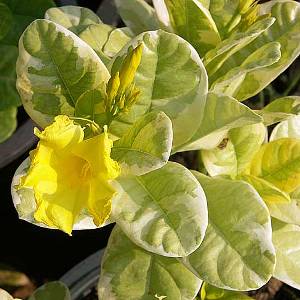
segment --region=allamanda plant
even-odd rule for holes
[[[274,276],[295,287],[300,288],[298,263],[299,225],[297,204],[300,184],[299,97],[293,96],[276,100],[261,110],[255,111],[238,101],[254,95],[286,68],[299,53],[299,4],[293,1],[271,1],[259,8],[251,2],[242,5],[238,0],[237,12],[222,10],[222,16],[227,18],[228,26],[212,25],[215,5],[194,0],[193,1],[155,1],[155,6],[168,7],[158,21],[155,17],[155,10],[142,1],[135,1],[135,19],[128,11],[130,28],[116,29],[105,24],[89,10],[77,7],[54,8],[47,11],[44,20],[34,21],[21,36],[17,68],[17,86],[25,108],[35,122],[45,130],[35,132],[40,139],[38,146],[18,169],[13,181],[12,190],[15,205],[21,218],[40,226],[61,229],[70,234],[73,229],[90,229],[116,222],[103,259],[98,291],[100,299],[248,299],[240,291],[258,289]],[[188,170],[179,164],[168,162],[170,154],[188,150],[199,150],[201,172]],[[164,20],[169,20],[173,31],[187,38],[182,32],[199,29],[188,42],[171,31]],[[211,69],[225,74],[219,82],[227,89],[217,89]],[[146,31],[145,24],[160,26],[165,30]],[[208,53],[217,55],[213,63],[207,63]],[[279,122],[269,137],[267,127]],[[243,63],[229,66],[231,62],[236,62],[235,54]],[[194,19],[193,27],[185,21]],[[177,5],[185,10],[172,10]],[[204,40],[205,36],[219,38]],[[213,26],[215,35],[209,31]],[[262,41],[267,46],[260,48]],[[206,62],[207,72],[202,61]]]

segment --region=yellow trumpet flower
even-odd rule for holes
[[[84,132],[82,127],[76,124],[66,116],[61,115],[56,117],[54,123],[47,127],[41,132],[35,128],[35,133],[40,139],[37,148],[30,153],[31,165],[26,175],[22,177],[18,189],[25,188],[33,188],[37,207],[33,217],[39,222],[43,223],[51,227],[60,229],[71,235],[73,226],[81,211],[85,209],[92,215],[94,223],[98,226],[102,225],[109,217],[111,212],[111,202],[116,190],[111,186],[110,181],[118,176],[121,171],[117,162],[111,159],[110,155],[113,142],[109,138],[106,130],[102,133],[91,138],[84,140]]]

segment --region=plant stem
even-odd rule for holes
[[[300,80],[300,71],[297,76],[294,77],[294,78],[283,94],[283,96],[288,96],[291,91],[293,90]]]

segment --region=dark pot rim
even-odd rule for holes
[[[100,276],[101,266],[101,262],[105,249],[101,249],[88,257],[81,262],[76,265],[60,278],[60,281],[67,285],[70,290],[72,300],[82,300],[84,296],[86,296],[89,291],[97,285]]]
[[[28,119],[19,127],[17,129],[14,133],[9,139],[4,142],[0,144],[0,169],[6,166],[22,155],[31,148],[37,142],[37,138],[33,135],[33,129],[35,125],[31,119]]]

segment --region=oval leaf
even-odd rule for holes
[[[193,172],[203,187],[208,200],[209,224],[204,240],[198,249],[188,257],[186,259],[187,265],[206,282],[218,287],[233,290],[246,290],[257,289],[266,283],[270,278],[273,273],[275,262],[275,251],[272,242],[272,233],[270,216],[267,208],[263,201],[254,189],[249,185],[241,181],[235,181],[219,178],[212,178],[205,176],[200,173]]]
[[[299,186],[300,180],[300,140],[284,138],[263,145],[259,151],[254,157],[251,163],[249,171],[250,174],[263,179],[271,183],[283,191],[289,193],[295,190]]]
[[[278,139],[285,138],[289,138],[300,139],[300,114],[296,116],[290,117],[289,119],[280,123],[274,128],[270,137],[270,141],[274,141]]]
[[[15,130],[17,126],[17,121],[16,119],[17,111],[16,107],[12,107],[6,110],[0,110],[0,143],[1,143],[10,137]]]
[[[172,130],[172,124],[169,118],[162,112],[153,112],[146,115],[136,122],[124,136],[114,143],[114,147],[112,149],[112,158],[117,161],[118,161],[121,166],[123,175],[125,174],[142,175],[151,171],[158,169],[167,163],[169,158],[172,146],[172,139],[173,135]]]
[[[67,286],[61,282],[57,281],[53,281],[55,282],[49,282],[38,288],[28,300],[71,300],[71,296]]]
[[[214,148],[226,137],[228,130],[239,127],[252,124],[259,123],[262,121],[261,117],[254,113],[251,109],[235,100],[234,98],[224,95],[209,93],[201,115],[197,118],[201,120],[198,125],[198,129],[191,139],[179,148],[175,148],[175,150],[185,151],[203,149],[210,149]]]
[[[87,26],[79,35],[80,38],[90,46],[92,47],[102,61],[106,64],[108,64],[110,60],[110,58],[104,53],[103,49],[109,38],[110,33],[113,31],[113,27],[109,25],[105,24],[94,24]]]
[[[284,222],[293,224],[298,225],[300,226],[300,188],[299,188],[289,195],[291,199],[290,203],[267,203],[271,216],[275,218]]]
[[[270,203],[288,203],[290,202],[290,198],[288,194],[282,191],[275,186],[269,182],[257,177],[249,175],[243,175],[238,178],[247,182],[253,186],[262,198],[267,204]]]
[[[256,71],[273,65],[280,59],[281,55],[280,47],[280,43],[276,42],[271,42],[261,47],[254,51],[249,55],[245,59],[238,67],[232,68],[224,75],[215,80],[218,74],[213,76],[213,78],[210,78],[213,83],[210,91],[217,93],[223,93],[230,96],[234,97],[241,101],[248,98],[242,93],[246,93],[253,88],[253,86],[260,86],[261,83],[256,81],[252,82],[252,86],[250,88],[249,85],[251,83],[247,83],[248,78],[253,78]],[[243,88],[245,92],[240,92]]]
[[[201,289],[200,295],[200,300],[213,300],[211,299],[218,300],[249,300],[253,299],[239,292],[230,291],[218,288],[213,286],[206,283],[203,283]]]
[[[162,255],[176,257],[186,256],[198,248],[203,239],[207,224],[207,209],[205,196],[199,183],[189,171],[181,165],[174,163],[169,163],[163,167],[142,176],[122,177],[118,178],[118,182],[123,191],[118,198],[114,200],[112,216],[125,233],[137,244],[147,250]]]
[[[225,62],[229,58],[235,53],[244,47],[251,42],[261,34],[273,24],[275,20],[274,18],[267,18],[256,22],[253,24],[244,32],[240,32],[238,31],[234,33],[228,38],[219,43],[216,47],[207,53],[206,54],[204,59],[204,63],[209,76],[212,76]]]
[[[289,97],[285,97],[279,98],[273,101],[262,109],[259,113],[259,114],[263,116],[264,122],[267,126],[271,125],[278,122],[283,121],[296,114],[300,113],[300,96],[287,96]]]
[[[159,30],[141,34],[124,47],[119,54],[115,57],[112,69],[116,69],[124,56],[127,52],[128,47],[135,47],[142,42],[143,46],[143,52],[141,62],[137,70],[135,77],[135,82],[136,86],[141,92],[137,102],[132,108],[128,114],[121,114],[119,118],[112,122],[110,129],[115,135],[119,137],[123,135],[134,122],[142,115],[149,110],[162,111],[166,113],[171,120],[173,125],[174,137],[173,146],[178,147],[187,141],[194,133],[198,126],[197,121],[202,114],[203,106],[206,97],[208,81],[205,69],[197,53],[192,46],[181,38],[173,34]]]
[[[155,30],[159,28],[157,18],[154,10],[146,1],[142,0],[115,0],[116,6],[121,17],[124,22],[135,34],[139,34],[143,32],[151,30]]]
[[[206,169],[211,176],[222,175],[228,175],[233,178],[240,174],[247,168],[256,152],[258,151],[266,136],[266,127],[261,123],[245,126],[229,130],[228,134],[216,148],[209,150],[202,150],[201,153],[202,160]]]
[[[58,24],[75,33],[75,34],[79,34],[83,30],[89,25],[102,23],[100,19],[94,12],[87,8],[77,6],[73,6],[69,5],[71,6],[66,6],[51,8],[46,11],[45,15],[45,19],[52,21]]]
[[[175,33],[182,37],[192,44],[200,55],[204,56],[207,51],[215,47],[221,40],[215,23],[209,12],[205,6],[203,6],[201,2],[197,0],[157,0],[153,2],[159,19],[160,19],[161,23],[165,23],[164,17],[167,15],[172,29]],[[163,9],[165,5],[166,10]]]
[[[111,234],[105,254],[102,261],[102,267],[100,279],[98,286],[99,299],[107,299],[122,300],[126,299],[135,300],[165,299],[180,300],[193,300],[196,296],[200,288],[201,281],[194,275],[182,264],[174,258],[169,258],[161,256],[148,252],[137,246],[127,238],[125,234],[116,226]]]
[[[249,54],[254,52],[271,42],[276,42],[280,43],[281,55],[280,59],[275,63],[271,65],[267,65],[256,69],[245,77],[237,92],[236,90],[235,97],[239,100],[245,100],[258,93],[270,83],[291,64],[300,53],[300,37],[299,33],[300,21],[300,5],[297,1],[285,0],[274,0],[261,4],[259,13],[260,15],[269,14],[277,20],[270,28],[252,42],[231,57],[231,63],[225,65],[220,69],[220,73],[224,74],[231,70],[233,66],[239,66],[248,58]]]
[[[25,108],[32,119],[39,125],[43,127],[50,123],[55,115],[59,114],[74,115],[74,107],[81,94],[96,87],[109,79],[109,72],[93,50],[85,43],[70,31],[59,25],[47,20],[36,20],[27,28],[20,40],[19,57],[17,63],[17,76],[18,74],[17,86]]]
[[[274,277],[295,288],[300,290],[300,252],[299,248],[300,232],[300,227],[296,225],[282,223],[274,220],[272,223],[273,229],[273,241],[275,246],[276,252],[276,269],[275,267]]]

